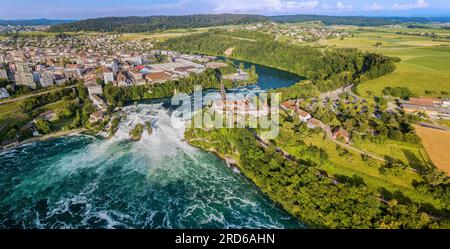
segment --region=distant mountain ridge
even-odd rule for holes
[[[450,22],[450,17],[375,17],[353,16],[337,16],[315,15],[291,15],[269,16],[242,14],[201,14],[197,15],[167,16],[153,16],[141,17],[137,16],[123,17],[108,17],[82,20],[73,22],[59,24],[51,27],[49,31],[56,32],[79,31],[116,32],[138,33],[139,32],[152,32],[160,30],[175,29],[209,27],[227,25],[249,24],[260,22],[267,22],[290,23],[313,21],[320,21],[326,25],[344,25],[367,26],[375,26],[390,25],[410,22],[415,23]]]
[[[338,16],[316,15],[287,15],[273,16],[269,17],[271,21],[282,23],[292,23],[301,22],[316,21],[320,21],[326,25],[344,25],[367,26],[373,26],[392,25],[411,22],[414,23],[420,23],[443,22],[450,22],[450,17],[377,17],[355,16]]]
[[[15,26],[19,25],[24,26],[46,25],[50,25],[48,26],[61,24],[73,22],[77,21],[75,20],[66,20],[52,19],[48,19],[42,18],[42,19],[14,20],[0,20],[0,26],[4,26],[9,25]]]

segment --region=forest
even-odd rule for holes
[[[219,155],[231,157],[238,161],[239,169],[265,193],[273,200],[279,203],[288,211],[312,228],[410,228],[414,229],[423,228],[438,228],[449,227],[448,219],[438,219],[430,215],[416,203],[403,203],[395,199],[385,200],[380,193],[372,191],[363,185],[352,182],[338,182],[328,177],[327,172],[320,171],[306,161],[300,163],[296,160],[289,160],[285,158],[272,146],[265,148],[261,147],[250,131],[246,129],[216,129],[212,130],[190,129],[186,133],[186,139],[194,146],[218,153]],[[448,196],[448,187],[442,186]],[[327,160],[324,154],[322,159]]]
[[[275,41],[271,36],[251,31],[210,30],[210,32],[169,39],[163,43],[159,44],[160,48],[186,52],[201,53],[216,55],[221,55],[227,50],[232,49],[231,57],[281,69],[303,76],[310,80],[321,92],[332,90],[342,86],[354,83],[355,84],[379,77],[395,70],[394,58],[389,57],[378,54],[366,52],[362,52],[356,49],[342,49],[326,48],[322,49],[309,46],[302,46],[283,43]]]
[[[301,22],[318,21],[326,25],[342,25],[365,26],[376,26],[391,25],[405,23],[417,23],[422,24],[436,22],[448,21],[448,18],[403,17],[369,17],[347,16],[306,15],[291,15],[269,16],[242,14],[199,14],[197,15],[169,16],[148,16],[142,17],[138,16],[120,17],[108,17],[82,20],[78,21],[69,20],[67,21],[38,19],[31,22],[48,25],[55,25],[48,29],[52,32],[87,31],[106,32],[121,32],[132,33],[161,31],[171,29],[179,29],[209,27],[228,25],[250,24],[260,22],[297,23]],[[7,25],[13,23],[10,21],[4,21],[0,20],[0,25]]]
[[[113,32],[122,32],[131,33],[160,31],[170,29],[178,29],[195,28],[228,25],[233,25],[254,23],[268,20],[266,17],[254,15],[224,14],[215,15],[211,14],[204,15],[167,16],[155,16],[139,17],[135,16],[127,17],[108,17],[102,18],[81,20],[81,21],[53,26],[49,28],[50,32],[88,31]]]
[[[411,22],[412,23],[430,23],[435,22],[442,21],[442,18],[436,18],[414,17],[373,17],[351,16],[337,16],[315,15],[304,15],[300,14],[298,15],[288,15],[274,16],[270,17],[271,21],[282,23],[293,23],[315,21],[319,21],[326,25],[341,25],[364,26],[377,26],[392,25]]]

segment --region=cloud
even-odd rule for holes
[[[425,1],[427,0],[417,0],[417,1],[413,3],[399,4],[397,3],[391,6],[390,10],[404,10],[421,9],[425,9],[429,7],[429,4]]]
[[[374,3],[363,8],[364,10],[369,11],[380,11],[385,10],[385,6],[381,4],[379,4],[376,2],[374,2]]]
[[[211,2],[213,2],[215,6],[214,11],[218,13],[267,13],[292,12],[310,10],[317,8],[319,6],[319,2],[315,0],[302,1],[284,0],[215,0]]]
[[[351,5],[347,5],[339,1],[338,1],[335,7],[336,10],[339,11],[349,11],[353,9],[353,6]]]

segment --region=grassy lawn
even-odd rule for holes
[[[9,130],[16,126],[20,128],[20,127],[24,125],[31,120],[31,119],[22,112],[19,107],[20,102],[14,102],[0,105],[0,141],[6,137]],[[49,110],[57,111],[59,109],[63,106],[63,101],[59,101],[37,108],[36,110],[44,112],[44,111]],[[56,129],[60,130],[64,125],[71,122],[73,120],[53,120],[52,123]]]
[[[420,145],[409,144],[407,143],[388,140],[382,144],[378,144],[367,141],[354,141],[354,146],[358,148],[362,149],[376,155],[385,158],[391,158],[402,161],[404,164],[408,165],[413,168],[418,169],[428,168],[431,165],[430,160],[424,148]]]
[[[450,97],[450,42],[440,41],[435,41],[428,37],[424,37],[394,34],[398,29],[378,28],[385,32],[367,31],[357,31],[353,38],[321,40],[319,44],[340,47],[358,48],[364,50],[402,58],[401,62],[397,64],[397,70],[390,74],[377,79],[365,82],[358,87],[358,93],[364,97],[370,97],[371,94],[377,95],[381,95],[382,90],[386,87],[404,86],[410,88],[413,93],[417,96],[444,97]],[[450,32],[441,30],[439,34],[450,35]],[[376,42],[382,42],[382,47],[375,47]],[[432,93],[425,93],[426,89]],[[426,32],[432,32],[427,29]]]
[[[63,107],[64,102],[62,101],[56,101],[58,102],[51,103],[41,107],[40,107],[35,110],[43,111],[52,110],[52,111],[56,111],[61,108]]]
[[[4,139],[7,135],[8,131],[15,126],[19,126],[23,125],[30,120],[29,119],[25,114],[24,114],[20,111],[19,106],[20,103],[16,102],[12,102],[14,103],[9,103],[1,105],[0,106],[0,141]]]
[[[450,120],[443,119],[439,119],[441,120],[438,120],[438,123],[441,125],[446,126],[450,128]]]

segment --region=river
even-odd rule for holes
[[[229,168],[224,161],[214,155],[192,147],[183,141],[184,120],[178,119],[179,125],[174,125],[171,121],[171,111],[161,103],[143,103],[124,108],[127,118],[121,122],[117,133],[110,141],[84,135],[69,136],[49,141],[33,143],[0,154],[0,228],[300,228],[304,225],[270,200],[262,193],[245,177]],[[290,85],[300,80],[296,75],[271,68],[256,66],[259,77],[258,84],[239,89],[239,91],[261,91]],[[140,142],[128,142],[128,132],[135,124],[150,121],[154,129],[153,135],[145,134]]]

